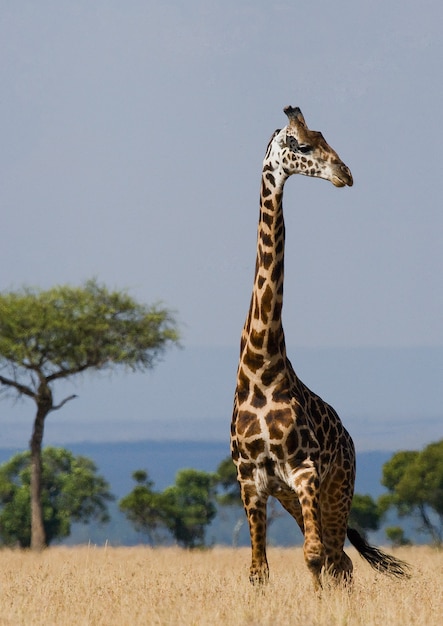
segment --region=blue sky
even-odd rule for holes
[[[441,79],[443,6],[437,1],[386,3],[262,1],[122,2],[112,1],[42,2],[0,2],[0,68],[1,184],[0,277],[3,290],[27,284],[46,287],[65,282],[78,284],[93,275],[111,287],[126,288],[144,303],[160,300],[176,311],[182,328],[184,349],[235,349],[248,307],[253,276],[261,162],[271,132],[285,124],[284,105],[300,106],[310,127],[320,130],[352,170],[355,183],[351,189],[336,189],[325,181],[293,177],[284,190],[287,239],[284,323],[288,345],[312,350],[370,348],[443,348],[443,229],[441,160],[443,93]],[[173,388],[208,387],[191,370]],[[123,395],[128,388],[125,376],[111,383]],[[146,382],[147,396],[155,394],[155,371]],[[213,394],[207,393],[204,412],[213,411]],[[7,406],[9,414],[23,411],[25,405]],[[230,377],[236,362],[218,375]],[[168,356],[161,367],[167,376]],[[176,414],[184,408],[177,398]]]

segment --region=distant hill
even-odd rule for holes
[[[132,472],[139,469],[147,470],[157,489],[162,490],[173,483],[178,470],[185,468],[193,468],[206,471],[215,471],[220,461],[229,455],[229,442],[157,441],[141,441],[137,442],[105,443],[78,443],[67,446],[74,454],[87,456],[94,461],[99,471],[108,481],[117,500],[127,494],[133,487]],[[89,542],[100,545],[107,542],[113,545],[132,545],[145,542],[146,538],[142,534],[135,532],[124,516],[119,512],[117,502],[110,507],[111,523],[101,527],[96,524],[84,525],[74,525],[72,534],[64,543],[70,545]],[[363,452],[358,455],[357,462],[358,466],[356,486],[356,492],[377,497],[383,490],[380,483],[382,465],[391,457],[393,453],[384,452]],[[241,509],[220,511],[207,533],[208,543],[231,543],[233,528],[237,520],[244,515]],[[283,515],[273,522],[269,530],[269,542],[275,545],[290,545],[301,541],[301,535],[294,521],[282,511]],[[17,449],[0,449],[0,464],[17,452]],[[249,540],[246,522],[242,528],[239,540],[241,545],[248,545]],[[276,502],[276,509],[280,511],[280,506]]]

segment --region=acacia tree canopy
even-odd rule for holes
[[[42,467],[41,452],[45,419],[49,412],[59,409],[75,395],[65,397],[58,404],[54,403],[52,386],[56,380],[73,376],[90,369],[101,370],[120,365],[135,371],[152,368],[169,343],[177,343],[179,336],[177,326],[173,316],[168,310],[157,305],[150,306],[139,304],[123,291],[112,291],[90,279],[82,287],[59,286],[46,290],[24,288],[19,291],[0,293],[0,392],[11,392],[34,399],[37,407],[30,444],[31,454],[31,506],[32,548],[41,549],[46,545],[41,498]]]
[[[25,288],[20,291],[0,294],[0,367],[9,373],[9,378],[2,375],[0,381],[18,392],[34,396],[43,377],[48,383],[59,378],[66,378],[90,368],[101,369],[121,364],[134,370],[144,370],[152,367],[169,342],[178,341],[178,333],[175,321],[168,310],[156,305],[150,306],[139,304],[126,293],[119,291],[112,292],[94,280],[89,280],[82,287],[58,286],[45,291]]]

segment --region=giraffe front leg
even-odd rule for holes
[[[269,578],[269,569],[266,554],[266,515],[267,497],[258,495],[254,485],[245,485],[241,490],[243,502],[249,525],[252,555],[249,580],[253,584],[264,584],[268,582]]]
[[[269,578],[269,568],[266,553],[266,502],[262,503],[257,502],[255,506],[250,509],[247,513],[250,531],[252,555],[249,580],[253,584],[263,584],[268,582]]]

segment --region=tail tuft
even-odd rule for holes
[[[347,528],[347,536],[349,540],[358,551],[363,558],[369,563],[371,567],[380,572],[389,576],[400,578],[410,578],[410,568],[409,564],[392,556],[387,554],[375,547],[368,544],[364,538],[355,529]]]

